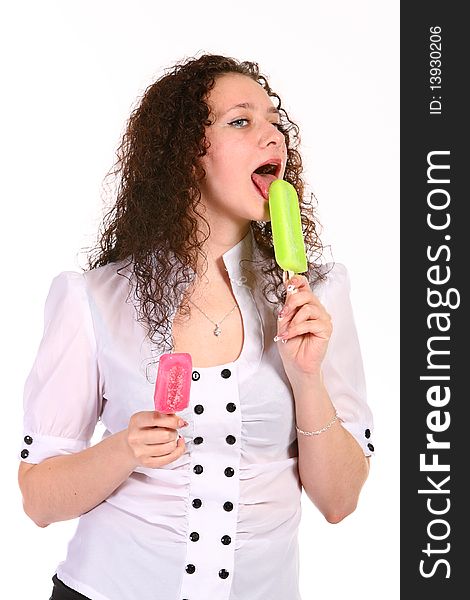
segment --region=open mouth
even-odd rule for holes
[[[251,178],[258,191],[265,200],[268,200],[268,195],[269,187],[274,180],[278,179],[281,169],[281,163],[276,161],[277,162],[267,162],[261,165],[252,173]]]

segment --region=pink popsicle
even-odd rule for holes
[[[190,353],[171,353],[160,356],[154,395],[155,409],[158,412],[167,414],[176,412],[184,409],[189,405],[190,389],[192,374],[192,359]]]

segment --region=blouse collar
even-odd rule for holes
[[[238,243],[223,254],[222,257],[225,267],[229,275],[231,283],[240,286],[245,286],[253,288],[255,284],[257,270],[253,262],[260,259],[258,249],[251,226],[248,232]]]

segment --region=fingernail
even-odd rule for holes
[[[277,341],[281,340],[281,337],[276,335],[273,339],[274,342],[279,342]]]
[[[180,418],[178,422],[178,427],[182,427],[187,425],[187,422],[184,420]]]
[[[296,293],[297,291],[297,289],[295,285],[291,284],[289,284],[286,289],[288,293]]]

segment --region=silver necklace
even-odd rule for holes
[[[190,299],[189,298],[189,302],[202,314],[212,323],[216,326],[215,327],[213,331],[213,333],[216,337],[220,336],[220,335],[222,331],[220,327],[220,325],[238,306],[236,302],[234,306],[219,322],[215,322],[203,311]]]

